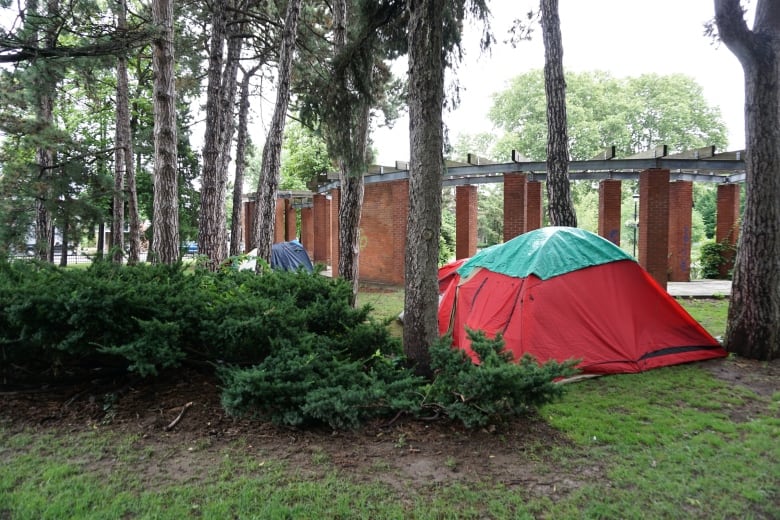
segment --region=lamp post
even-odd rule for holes
[[[637,229],[639,224],[638,219],[638,208],[639,192],[633,192],[632,197],[634,201],[634,215],[633,238],[633,255],[636,259],[637,237]]]

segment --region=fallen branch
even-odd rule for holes
[[[181,420],[187,409],[193,405],[193,402],[187,402],[183,407],[181,411],[175,419],[168,425],[163,429],[166,431],[171,431],[179,422]]]

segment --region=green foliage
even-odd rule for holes
[[[705,279],[720,279],[725,277],[720,272],[721,268],[733,260],[736,251],[734,246],[727,241],[717,242],[714,241],[703,244],[700,251],[701,277]],[[731,278],[731,272],[729,272],[725,278]]]
[[[172,266],[152,265],[122,266],[96,261],[86,270],[69,270],[35,262],[2,262],[0,267],[0,345],[5,359],[24,369],[4,374],[14,383],[30,377],[54,378],[82,372],[91,367],[119,367],[147,376],[182,363],[226,363],[248,365],[259,363],[269,355],[282,337],[285,341],[308,335],[338,338],[342,346],[367,357],[383,342],[383,327],[366,325],[370,308],[353,309],[349,304],[351,289],[341,281],[302,272],[291,273],[271,271],[261,276],[249,271],[225,270],[214,274],[201,269],[189,274],[182,265]]]
[[[584,160],[592,157],[608,146],[616,145],[619,155],[627,155],[662,144],[668,145],[670,150],[679,151],[711,145],[721,148],[727,144],[726,129],[718,109],[708,104],[699,85],[690,77],[678,74],[663,76],[648,74],[632,78],[615,78],[605,72],[567,73],[567,108],[571,154],[573,160]],[[494,124],[503,130],[504,134],[492,149],[492,154],[507,158],[513,148],[531,159],[542,160],[546,157],[546,103],[542,70],[536,70],[516,77],[507,89],[495,95],[489,115]]]
[[[559,363],[553,360],[540,365],[531,355],[525,355],[515,363],[512,358],[512,354],[504,349],[504,342],[500,335],[493,339],[487,338],[482,331],[469,331],[471,346],[477,357],[476,363],[463,350],[451,348],[451,338],[446,337],[431,347],[431,366],[436,376],[428,389],[423,408],[433,408],[471,428],[525,414],[533,408],[552,401],[563,394],[565,387],[553,381],[558,378],[568,377],[577,373],[577,359]]]
[[[277,424],[297,426],[302,425],[325,424],[338,429],[355,428],[370,418],[391,415],[403,410],[413,410],[416,406],[418,388],[421,382],[412,372],[395,365],[389,355],[398,350],[398,344],[383,327],[364,325],[355,329],[353,334],[346,334],[339,337],[328,337],[309,334],[296,338],[280,338],[274,346],[273,351],[263,362],[250,368],[221,368],[219,373],[224,385],[222,400],[224,408],[233,415],[245,415],[256,414]],[[376,352],[366,358],[365,351],[376,346]]]
[[[328,154],[325,142],[313,132],[296,121],[290,121],[286,126],[283,144],[280,189],[293,190],[306,190],[309,183],[333,169],[332,162]]]

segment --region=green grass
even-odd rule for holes
[[[685,298],[677,300],[688,312],[695,319],[711,334],[717,338],[724,336],[727,322],[728,304],[728,300],[723,298],[705,299],[688,299]]]
[[[200,446],[189,452],[187,445],[139,448],[138,437],[115,435],[99,428],[75,433],[38,431],[12,432],[0,422],[0,518],[20,519],[105,518],[369,518],[373,519],[518,518],[702,518],[779,518],[780,510],[780,392],[769,398],[718,379],[696,363],[654,370],[640,374],[601,377],[570,385],[563,401],[542,407],[539,415],[572,440],[570,445],[559,445],[544,457],[545,470],[568,474],[580,483],[567,493],[544,496],[486,481],[390,486],[337,469],[324,451],[313,450],[311,462],[317,471],[304,473],[272,453],[254,454],[238,441],[219,448]],[[714,302],[689,300],[682,304],[715,335],[725,328],[726,300]],[[373,304],[380,318],[395,316],[402,306],[402,292],[361,294],[361,302]],[[143,471],[147,465],[163,466],[173,457],[199,469],[185,479],[177,479],[175,470],[165,474]],[[373,466],[378,474],[392,466],[378,459]],[[583,468],[597,468],[585,474]]]

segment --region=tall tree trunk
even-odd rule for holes
[[[780,358],[780,203],[780,79],[780,2],[769,0],[758,0],[752,32],[748,27],[738,0],[715,0],[716,21],[720,38],[741,62],[745,76],[746,195],[741,231],[735,263],[732,291],[729,308],[725,345],[729,351],[748,358],[770,360]]]
[[[280,173],[280,159],[283,135],[290,94],[290,80],[293,56],[295,49],[297,29],[302,0],[288,0],[279,56],[277,94],[271,126],[264,146],[258,192],[255,241],[258,252],[257,272],[263,271],[261,259],[270,265],[271,249],[275,228],[275,209]]]
[[[237,87],[237,76],[243,41],[241,34],[243,33],[243,24],[238,23],[236,18],[241,15],[234,12],[233,20],[229,23],[227,32],[228,40],[228,48],[224,71],[222,76],[220,106],[220,122],[222,139],[220,144],[219,163],[219,169],[220,195],[221,199],[219,220],[220,224],[220,263],[224,260],[228,252],[226,202],[225,204],[228,179],[228,172],[231,159],[231,150],[235,128],[235,107]]]
[[[154,113],[155,117],[154,134],[154,232],[152,244],[152,262],[172,265],[179,260],[179,223],[178,206],[176,105],[173,18],[173,0],[152,0],[153,21],[159,32],[153,43],[154,95]]]
[[[370,100],[368,94],[364,94],[353,97],[352,92],[355,81],[349,68],[341,66],[334,72],[336,99],[343,108],[336,116],[338,119],[332,122],[330,131],[338,133],[338,137],[331,141],[341,143],[337,147],[341,193],[338,211],[339,227],[338,247],[339,253],[338,275],[352,285],[351,305],[356,306],[359,286],[360,223],[364,196],[364,179],[370,118]],[[337,57],[347,46],[348,20],[348,8],[346,0],[338,0],[333,3],[334,21],[334,52]],[[369,76],[365,80],[366,84],[371,84],[373,73],[371,69],[364,72]]]
[[[563,51],[558,5],[558,0],[541,0],[541,17],[545,55],[544,77],[547,102],[547,178],[548,212],[551,225],[577,227],[576,214],[571,196],[568,172],[569,152],[566,104],[566,85],[562,61]]]
[[[261,66],[257,65],[245,72],[244,70],[240,90],[236,151],[236,160],[235,177],[233,193],[233,203],[231,219],[231,228],[230,255],[235,256],[243,253],[241,244],[243,228],[243,187],[246,162],[246,146],[248,135],[249,93],[251,79]],[[250,229],[249,237],[255,236]]]
[[[118,227],[116,221],[117,217],[123,220],[124,212],[120,210],[117,216],[117,206],[123,207],[122,203],[126,199],[129,225],[129,254],[127,260],[128,265],[135,265],[140,259],[140,243],[141,225],[138,204],[133,153],[129,93],[127,57],[123,54],[118,57],[117,70],[116,119],[115,185],[114,208],[114,223],[117,229],[112,226],[112,235],[121,238],[119,243],[121,247],[120,253],[124,251],[123,238],[123,221]],[[117,15],[117,24],[120,31],[128,29],[126,19],[127,7],[126,0],[118,0]],[[121,261],[121,257],[113,261]],[[124,197],[118,195],[123,193]]]
[[[53,220],[47,205],[50,197],[49,181],[54,163],[54,151],[49,146],[42,142],[36,150],[36,160],[38,168],[39,193],[35,203],[36,217],[36,256],[39,260],[53,262],[53,255],[52,246],[54,239],[54,227]],[[33,82],[37,98],[36,115],[37,123],[40,128],[47,128],[53,125],[53,114],[56,86],[56,80],[47,60],[41,60],[34,64],[38,69],[34,75]],[[28,16],[33,24],[39,23],[39,5],[37,0],[28,3]],[[43,34],[44,46],[53,48],[56,41],[56,34],[53,28]],[[52,14],[58,10],[58,0],[48,0],[46,9],[48,13]],[[40,35],[36,29],[31,34],[32,44],[37,46]]]
[[[125,151],[129,138],[129,98],[126,56],[119,55],[117,65],[116,108],[115,140],[116,148],[114,154],[115,159],[111,230],[112,242],[111,261],[115,263],[122,263],[124,255],[124,220],[125,198],[125,185],[127,173],[127,157]],[[126,29],[126,5],[124,0],[118,0],[117,24],[119,29]],[[124,126],[127,119],[128,126]]]
[[[437,278],[439,239],[441,223],[441,181],[444,170],[442,110],[444,97],[443,0],[409,0],[408,44],[409,52],[409,74],[408,97],[410,128],[409,201],[406,239],[404,327],[403,335],[404,351],[420,374],[430,374],[430,357],[429,348],[438,338],[437,310],[438,306],[438,291]]]
[[[218,0],[213,7],[209,59],[206,110],[206,124],[203,151],[203,165],[201,175],[201,202],[198,235],[198,251],[209,258],[209,266],[214,270],[224,259],[224,221],[220,224],[220,215],[224,206],[224,185],[221,181],[224,173],[220,171],[222,145],[224,128],[222,124],[222,78],[224,61],[224,48],[227,31],[227,0]]]

